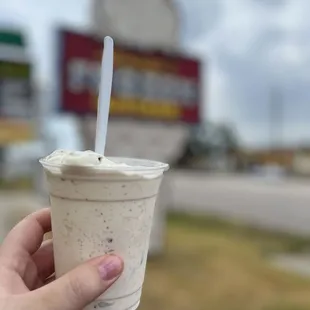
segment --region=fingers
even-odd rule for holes
[[[55,281],[56,280],[55,275],[54,273],[53,275],[52,275],[48,278],[46,280],[43,285],[46,285]]]
[[[41,245],[45,233],[51,231],[51,217],[50,210],[47,208],[36,212],[28,216],[15,226],[8,235],[4,241],[0,251],[2,256],[11,256],[17,252],[21,252],[28,253],[31,255],[37,251]]]
[[[82,309],[102,294],[117,280],[123,269],[123,261],[118,256],[112,255],[101,257],[99,257],[85,263],[53,282],[35,291],[33,298],[35,298],[37,304],[43,305],[50,305],[49,310],[71,310]]]
[[[0,254],[1,266],[11,272],[14,273],[24,279],[26,284],[32,286],[34,279],[33,272],[35,275],[35,265],[31,263],[31,255],[37,251],[41,245],[45,233],[51,230],[51,217],[49,209],[43,209],[28,216],[13,228],[4,241],[0,249]]]
[[[44,283],[48,277],[50,277],[54,272],[54,264],[53,245],[52,240],[49,240],[44,242],[40,248],[32,257],[33,261],[37,268],[37,270],[38,278]]]

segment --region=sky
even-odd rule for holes
[[[283,145],[295,145],[301,143],[310,143],[310,80],[310,20],[307,15],[310,10],[310,0],[175,0],[180,10],[182,23],[181,32],[182,46],[200,56],[204,63],[204,116],[210,120],[230,122],[235,125],[243,142],[250,146],[268,145],[271,141],[270,130],[274,131],[273,138]],[[53,70],[52,56],[54,31],[59,23],[80,27],[87,26],[91,0],[12,0],[8,1],[0,0],[0,22],[23,25],[29,34],[31,54],[36,60],[36,73],[38,78],[46,83],[50,83]],[[271,117],[273,109],[279,111],[278,116]],[[270,122],[275,124],[272,128]]]

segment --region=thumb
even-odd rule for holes
[[[98,297],[110,287],[119,277],[123,270],[123,263],[122,259],[114,255],[109,255],[96,258],[85,263],[51,283],[33,292],[39,300],[37,300],[38,303],[42,303],[46,309],[53,310],[71,310],[82,309]]]

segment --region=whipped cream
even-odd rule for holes
[[[50,164],[70,166],[88,166],[92,167],[96,166],[107,167],[130,167],[123,163],[116,163],[108,159],[102,155],[97,153],[90,150],[84,151],[57,150],[45,157],[44,161]]]

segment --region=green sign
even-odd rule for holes
[[[29,119],[33,113],[33,102],[31,84],[31,65],[26,63],[20,63],[8,62],[0,61],[0,117],[9,118]]]
[[[25,47],[25,41],[24,37],[22,33],[18,31],[14,31],[5,29],[0,29],[0,44],[12,45],[14,46]]]
[[[30,79],[31,72],[31,68],[29,64],[27,63],[20,63],[8,62],[0,61],[0,80],[4,79],[13,78],[21,78]]]

